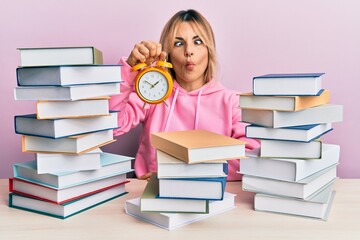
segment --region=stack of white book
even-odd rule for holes
[[[339,162],[340,147],[336,145],[323,143],[320,137],[332,130],[332,123],[342,121],[343,115],[343,105],[329,104],[330,98],[329,90],[321,89],[323,73],[306,73],[304,74],[269,74],[253,78],[253,93],[240,94],[240,108],[242,108],[242,121],[251,124],[246,127],[246,137],[259,139],[262,146],[247,153],[247,158],[242,159],[239,172],[243,174],[243,190],[255,192],[254,206],[255,210],[289,214],[320,219],[326,219],[335,193],[332,188],[336,175],[336,168]]]
[[[141,197],[127,201],[125,209],[128,214],[166,229],[171,230],[214,215],[233,208],[235,195],[225,191],[227,172],[228,174],[228,165],[226,159],[237,159],[245,155],[245,143],[235,139],[211,132],[202,130],[191,130],[185,131],[153,133],[151,137],[152,143],[157,150],[157,173],[152,175]]]
[[[10,190],[9,203],[11,207],[27,210],[60,218],[66,218],[126,193],[125,188],[127,181],[126,174],[131,171],[131,157],[102,152],[100,148],[115,141],[113,137],[113,129],[117,127],[117,112],[109,112],[109,99],[111,95],[120,94],[121,65],[102,65],[102,52],[93,47],[58,47],[54,48],[20,48],[21,66],[17,68],[17,86],[14,91],[16,100],[36,100],[36,113],[15,116],[15,132],[22,135],[22,152],[35,153],[35,160],[14,165],[14,178],[10,179]]]

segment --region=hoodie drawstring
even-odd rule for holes
[[[175,104],[178,96],[179,90],[179,88],[176,88],[176,89],[173,100],[171,104],[171,105],[167,119],[165,125],[164,132],[167,132],[169,125],[170,119],[171,119]]]
[[[195,117],[194,126],[194,130],[196,130],[198,126],[198,122],[199,116],[198,118],[200,106],[200,102],[202,91],[202,90],[201,88],[198,94],[197,101],[196,110]]]

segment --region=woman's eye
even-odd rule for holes
[[[203,44],[202,43],[204,42],[200,39],[198,39],[193,42],[197,45]]]
[[[175,42],[174,45],[176,47],[182,46],[184,44],[182,42],[178,41],[179,42]]]

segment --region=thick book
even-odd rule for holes
[[[247,158],[241,159],[240,166],[240,173],[245,175],[249,175],[280,180],[289,181],[298,181],[307,177],[315,173],[331,166],[339,163],[340,151],[340,146],[331,144],[325,144],[324,142],[322,150],[322,157],[319,159],[300,159],[278,158],[259,158],[259,148],[247,152]]]
[[[329,186],[323,189],[307,200],[295,198],[284,197],[272,195],[263,194],[259,193],[255,194],[254,203],[254,209],[257,211],[264,211],[268,212],[293,215],[314,218],[318,219],[327,220],[328,215],[332,205],[333,199],[335,195],[335,190],[334,192],[331,183]]]
[[[90,84],[113,83],[119,83],[121,80],[121,65],[82,65],[80,66],[55,66],[33,67],[25,67],[17,68],[16,72],[17,74],[17,82],[18,86],[64,86],[75,85]]]
[[[110,115],[109,108],[109,97],[105,97],[107,98],[87,99],[80,100],[74,101],[37,101],[36,108],[37,119],[45,119],[68,118],[72,118],[89,117]]]
[[[248,175],[243,175],[242,180],[242,189],[245,191],[281,196],[299,198],[303,199],[307,199],[316,192],[323,188],[327,185],[335,180],[337,176],[336,170],[337,164],[336,164],[325,169],[315,173],[301,180],[297,181],[285,181]]]
[[[329,104],[323,105],[306,109],[295,112],[291,112],[268,110],[242,109],[242,121],[253,124],[268,127],[279,128],[283,127],[298,126],[316,124],[326,123],[341,122],[343,119],[343,105]]]
[[[60,189],[52,187],[46,186],[41,185],[35,182],[31,181],[14,178],[9,179],[9,192],[15,193],[21,195],[57,204],[62,204],[68,202],[99,192],[106,190],[110,188],[128,183],[129,181],[126,180],[126,173],[121,174],[106,178],[95,181],[82,184],[71,187]]]
[[[101,155],[101,168],[96,170],[82,171],[77,171],[41,174],[37,174],[36,160],[19,163],[14,164],[13,168],[14,172],[14,177],[17,178],[29,181],[32,181],[41,185],[46,186],[52,187],[60,189],[78,185],[94,181],[129,172],[133,171],[131,167],[131,161],[134,159],[131,157],[114,154],[103,152]]]
[[[216,160],[222,160],[237,159],[243,157],[245,154],[245,142],[227,136],[204,130],[189,130],[185,131],[151,133],[151,142],[154,147],[187,163],[194,163],[211,161]]]
[[[14,90],[14,96],[15,100],[47,100],[70,101],[91,98],[110,96],[120,94],[120,83],[106,83],[102,84],[75,85],[71,86],[38,86],[16,87]]]
[[[161,212],[184,213],[209,213],[209,201],[207,200],[188,199],[168,198],[159,198],[159,181],[156,174],[152,174],[152,175],[145,188],[140,198],[141,211],[154,212]]]
[[[118,128],[117,112],[111,112],[109,116],[103,116],[84,118],[73,118],[51,119],[37,119],[35,114],[23,115],[19,115],[14,117],[15,125],[15,132],[18,134],[35,136],[52,138],[54,139],[78,135],[94,132],[108,130]]]
[[[176,213],[167,213],[149,212],[145,212],[141,211],[140,198],[136,198],[125,201],[125,212],[129,215],[141,220],[152,224],[167,230],[173,230],[193,223],[210,217],[232,209],[235,207],[235,195],[227,192],[224,195],[224,199],[220,201],[209,201],[209,213],[207,214]]]
[[[18,48],[20,54],[21,66],[40,66],[63,65],[72,65],[95,64],[103,64],[103,59],[102,52],[98,49],[92,46],[81,46],[79,47],[59,47],[37,48]]]
[[[99,148],[82,154],[70,154],[48,153],[36,153],[37,171],[38,174],[50,173],[54,173],[74,171],[78,171],[95,170],[101,168],[101,163],[100,159],[102,150]]]
[[[124,185],[119,185],[108,189],[85,197],[76,199],[72,201],[61,204],[57,204],[32,198],[26,196],[13,193],[9,193],[9,207],[28,211],[45,215],[52,217],[63,219],[70,217],[92,208],[126,194],[125,187]]]
[[[252,93],[248,93],[240,94],[240,108],[247,109],[262,109],[266,110],[289,111],[297,111],[329,103],[330,99],[330,94],[328,90],[324,90],[317,96],[263,96],[255,95]]]
[[[254,95],[317,95],[322,89],[322,78],[324,73],[286,73],[282,74],[269,74],[253,77],[253,91]]]
[[[322,150],[322,141],[316,140],[309,142],[286,141],[280,140],[261,140],[260,142],[261,146],[260,151],[260,157],[271,158],[285,158],[308,159],[317,159],[321,158]]]
[[[181,178],[165,179],[159,179],[159,197],[164,198],[170,198],[193,199],[216,200],[222,200],[224,195],[226,184],[226,177],[218,177],[216,178],[187,178],[179,179]]]
[[[228,164],[226,160],[206,162],[199,163],[193,164],[188,164],[166,153],[156,149],[157,165],[157,172],[158,178],[194,178],[199,177],[197,178],[218,177],[226,177],[228,173]]]
[[[260,126],[251,124],[245,127],[245,131],[246,137],[250,138],[280,140],[284,140],[304,142],[309,142],[319,138],[323,135],[333,130],[331,123],[325,123],[321,124],[313,124],[309,125],[288,127],[278,128],[273,128]]]
[[[105,130],[91,133],[55,139],[44,137],[39,137],[26,135],[22,135],[22,151],[25,152],[48,153],[57,153],[80,154],[84,153],[106,145],[116,141],[113,136],[113,130]]]

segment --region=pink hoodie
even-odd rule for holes
[[[139,177],[149,172],[156,172],[157,170],[155,151],[150,142],[150,133],[155,132],[184,130],[197,129],[203,129],[228,136],[248,142],[246,146],[247,150],[260,146],[256,140],[245,138],[245,124],[240,122],[241,117],[241,113],[239,109],[239,98],[236,92],[227,89],[218,82],[214,80],[210,81],[199,89],[191,92],[186,92],[175,80],[172,95],[166,100],[168,107],[164,104],[151,105],[149,104],[144,105],[143,101],[135,94],[133,83],[136,73],[131,71],[131,67],[126,63],[125,59],[121,59],[122,69],[122,75],[121,94],[112,97],[110,101],[110,109],[120,111],[118,115],[118,124],[120,128],[114,131],[114,135],[120,135],[129,132],[131,128],[136,127],[139,123],[143,124],[139,148],[135,160],[135,173]],[[239,171],[239,160],[228,160],[229,173],[227,181],[241,180],[241,175],[236,172]]]

